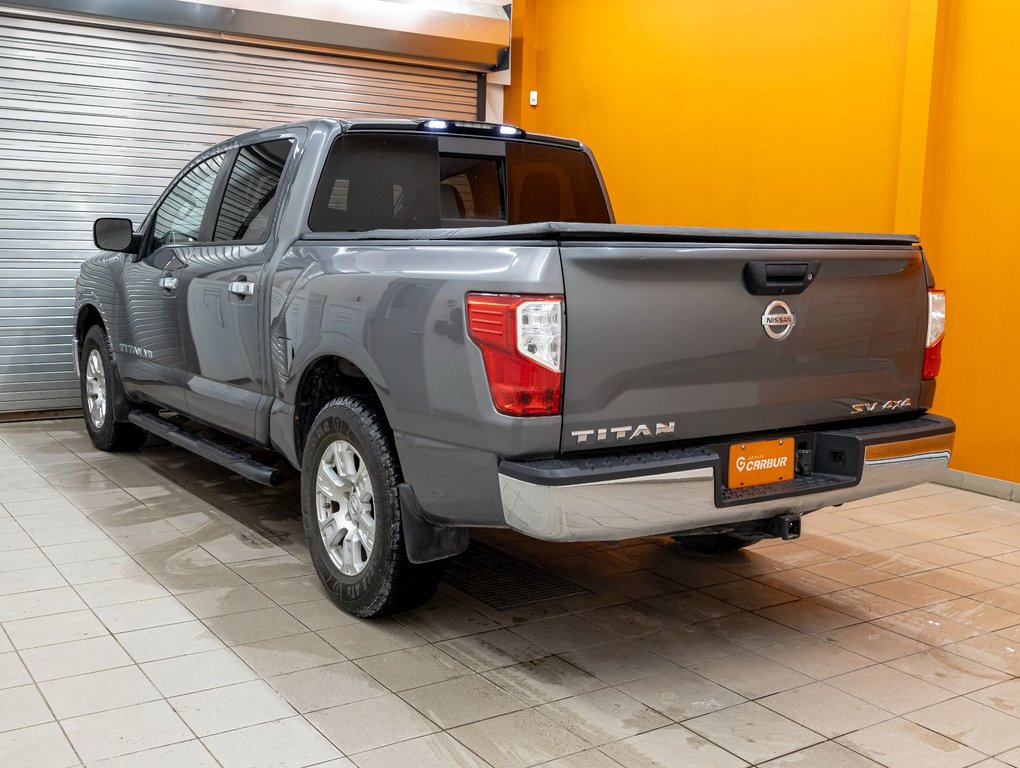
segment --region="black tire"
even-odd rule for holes
[[[413,609],[427,602],[436,593],[443,571],[444,563],[413,564],[408,560],[402,534],[401,514],[397,488],[402,479],[390,430],[370,399],[345,395],[330,401],[322,408],[312,424],[304,449],[301,480],[301,505],[306,538],[316,572],[335,602],[344,610],[359,617],[371,618]],[[355,449],[367,471],[372,490],[371,514],[374,519],[374,541],[361,571],[355,574],[345,574],[332,556],[320,531],[316,485],[319,468],[325,454],[337,441],[344,441]]]
[[[754,541],[740,538],[727,534],[704,534],[685,536],[679,535],[673,537],[676,543],[685,548],[697,552],[707,554],[717,554],[737,550],[755,543]]]
[[[118,421],[114,418],[113,405],[119,384],[113,372],[112,357],[108,338],[103,328],[94,324],[85,335],[79,364],[80,370],[80,386],[83,414],[88,433],[95,448],[106,451],[125,451],[136,450],[146,441],[147,433],[132,423]],[[102,378],[105,383],[104,391],[105,405],[102,419],[97,418],[91,406],[97,398],[89,395],[87,382],[90,362],[93,352],[97,354],[102,367]]]

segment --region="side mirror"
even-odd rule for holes
[[[100,249],[110,251],[132,253],[137,251],[138,240],[133,233],[133,224],[129,218],[101,218],[94,221],[93,236],[95,245]]]

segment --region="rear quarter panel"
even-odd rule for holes
[[[289,405],[295,404],[303,372],[322,356],[337,355],[357,365],[373,384],[393,431],[404,477],[415,490],[426,512],[439,521],[481,524],[500,523],[496,464],[499,456],[531,456],[555,453],[560,443],[560,417],[510,418],[494,410],[479,349],[466,337],[464,317],[465,295],[469,292],[563,293],[559,252],[554,244],[445,243],[409,244],[354,242],[332,244],[299,242],[282,257],[273,277],[270,341],[275,394]],[[286,442],[286,435],[273,434],[274,443]]]

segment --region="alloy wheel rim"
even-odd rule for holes
[[[316,506],[319,531],[330,558],[343,574],[351,576],[360,574],[366,566],[374,546],[376,529],[374,507],[374,493],[365,463],[357,450],[346,440],[336,440],[328,446],[320,461],[316,478]]]
[[[107,393],[104,363],[98,350],[93,349],[90,353],[87,361],[85,375],[86,405],[90,420],[95,428],[100,429],[105,422],[107,411]]]

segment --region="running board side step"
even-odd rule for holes
[[[128,415],[128,420],[139,427],[173,444],[190,451],[246,478],[267,486],[278,486],[282,480],[281,471],[259,462],[249,455],[206,437],[197,436],[157,416],[134,409]]]

